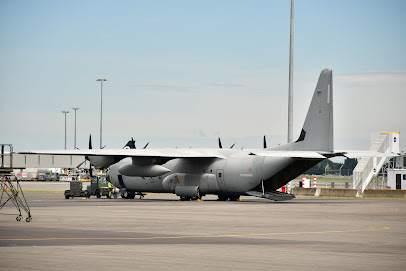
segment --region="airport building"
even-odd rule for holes
[[[387,185],[389,189],[394,190],[406,190],[406,156],[404,153],[401,157],[396,157],[394,165],[394,167],[390,168],[387,169]]]

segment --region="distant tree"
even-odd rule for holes
[[[357,159],[353,159],[347,158],[346,159],[344,162],[342,169],[342,175],[349,176],[353,174],[353,171],[356,166],[358,162]]]
[[[326,170],[326,166],[328,165],[328,170],[331,171],[337,171],[337,174],[341,166],[342,166],[341,170],[341,174],[345,176],[353,175],[352,174],[353,170],[357,164],[357,159],[351,159],[347,158],[344,162],[344,164],[340,163],[335,163],[329,159],[326,159],[322,161],[304,173],[306,174],[319,175],[324,174]]]

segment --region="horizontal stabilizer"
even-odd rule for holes
[[[374,151],[336,151],[335,154],[339,156],[344,156],[348,158],[353,158],[372,157],[393,157],[400,156],[400,154],[398,153],[385,153]]]

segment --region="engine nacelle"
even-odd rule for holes
[[[163,188],[167,191],[170,192],[174,192],[176,187],[178,183],[178,179],[177,174],[170,174],[163,179],[162,184]]]
[[[171,170],[160,165],[146,164],[128,164],[121,166],[118,170],[119,173],[126,176],[137,177],[155,177],[160,176],[171,171]]]

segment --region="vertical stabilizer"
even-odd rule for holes
[[[327,69],[322,70],[307,114],[304,124],[299,137],[297,141],[292,143],[274,148],[276,150],[287,150],[310,151],[323,151],[330,152],[334,150],[333,141],[333,95],[332,70]]]

